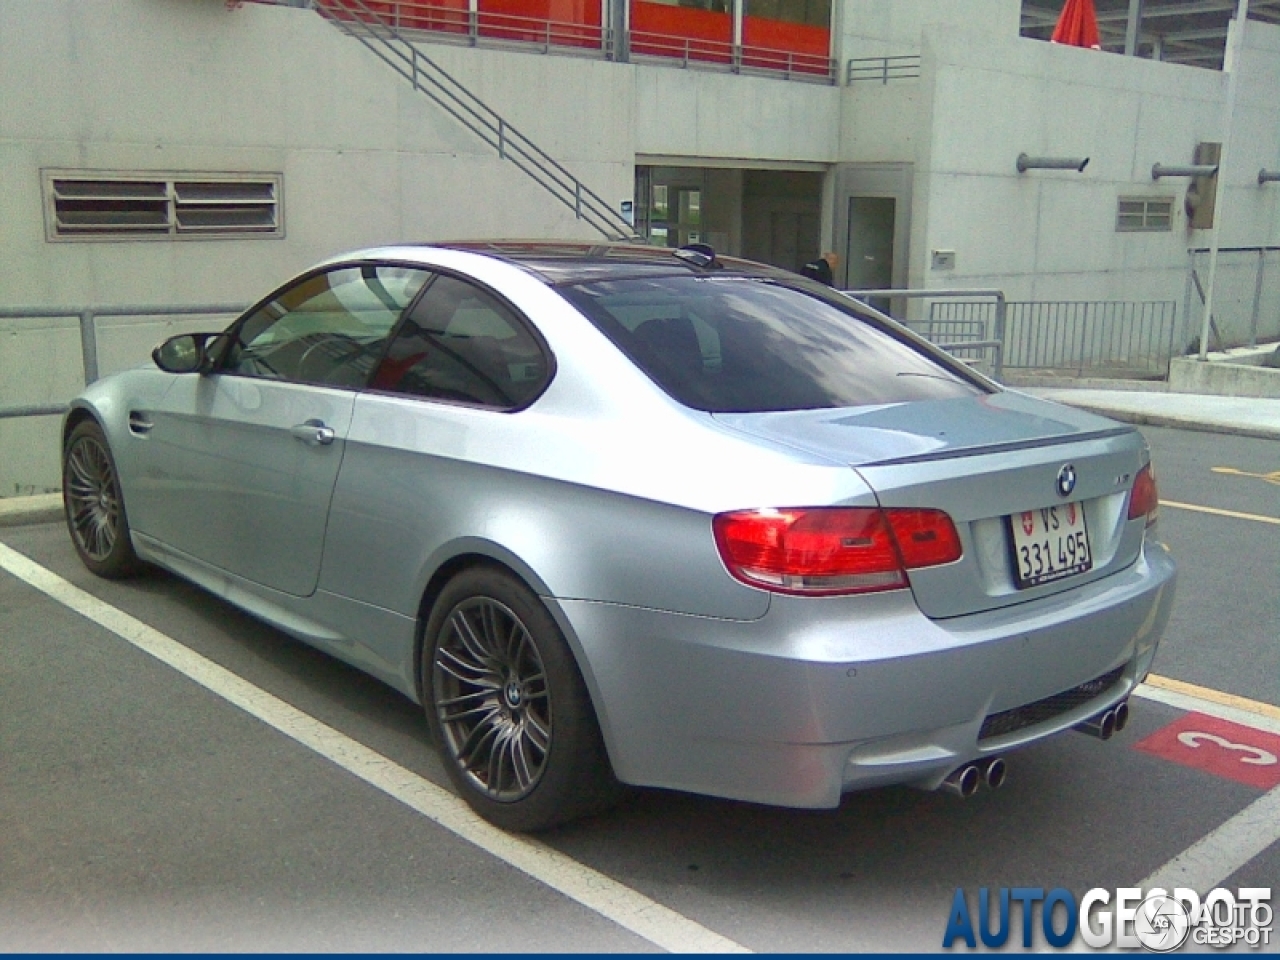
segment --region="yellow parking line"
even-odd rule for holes
[[[1211,472],[1220,474],[1238,476],[1248,478],[1259,479],[1271,484],[1280,485],[1280,471],[1274,471],[1264,474],[1250,472],[1223,466],[1211,467]]]
[[[1253,521],[1280,526],[1280,518],[1221,509],[1177,502],[1161,499],[1160,505],[1165,507]]]
[[[1213,689],[1158,675],[1148,675],[1144,681],[1147,685],[1207,701],[1257,715],[1280,721],[1280,707]]]

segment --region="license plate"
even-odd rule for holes
[[[1087,571],[1092,567],[1090,543],[1082,503],[1068,503],[1010,515],[1008,519],[1012,538],[1014,578],[1018,589],[1028,588]]]

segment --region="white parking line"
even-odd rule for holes
[[[1159,886],[1167,891],[1179,886],[1196,890],[1202,897],[1280,839],[1280,786],[1271,790],[1136,885],[1146,891]]]
[[[1280,734],[1280,720],[1266,714],[1245,708],[1148,683],[1142,683],[1134,691],[1134,696],[1163,703],[1178,709],[1199,713],[1236,723],[1269,733]]]
[[[1185,887],[1194,889],[1203,896],[1280,839],[1280,787],[1270,791],[1135,885],[1143,889]],[[1280,721],[1265,713],[1160,686],[1143,683],[1134,691],[1135,695],[1181,709],[1219,718],[1270,733],[1280,734]],[[1189,684],[1176,684],[1187,689],[1195,689]]]
[[[133,617],[91,595],[0,542],[0,567],[54,600],[118,636],[226,700],[481,849],[659,947],[677,953],[750,953],[747,948],[710,930],[609,877],[531,838],[506,833],[481,819],[458,797],[252,684]]]

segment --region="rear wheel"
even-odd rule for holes
[[[65,515],[73,544],[84,565],[98,576],[114,579],[132,575],[140,569],[141,563],[132,546],[128,522],[115,465],[105,436],[100,426],[91,419],[77,425],[68,437],[63,456],[63,495]]]
[[[590,699],[571,652],[553,618],[537,596],[507,572],[488,567],[467,569],[449,582],[437,600],[428,623],[422,668],[424,700],[427,716],[450,777],[465,799],[482,816],[507,830],[530,831],[546,829],[609,806],[619,798],[623,789],[613,776]]]

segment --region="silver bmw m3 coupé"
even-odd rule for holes
[[[693,248],[498,242],[368,249],[324,262],[271,293],[222,332],[173,337],[154,351],[154,365],[101,379],[74,401],[63,426],[64,502],[73,545],[92,572],[118,578],[151,563],[177,573],[419,701],[456,789],[483,817],[512,830],[540,830],[607,807],[627,785],[659,787],[797,808],[835,807],[845,792],[897,783],[964,794],[1002,782],[1009,751],[1073,727],[1105,737],[1126,723],[1129,694],[1148,672],[1173,600],[1175,565],[1155,536],[1158,494],[1145,441],[1134,428],[1003,389],[885,316],[819,284],[779,270]]]

